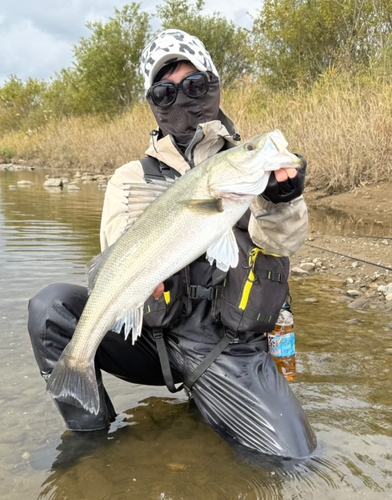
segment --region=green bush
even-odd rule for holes
[[[0,148],[0,162],[6,162],[12,160],[16,155],[16,151],[13,149],[5,147],[6,148]]]

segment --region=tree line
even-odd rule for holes
[[[234,90],[250,81],[260,82],[272,92],[311,87],[328,72],[335,71],[355,75],[367,69],[388,78],[392,75],[392,2],[388,0],[263,0],[250,30],[240,27],[219,12],[209,15],[203,13],[204,0],[196,0],[192,3],[185,0],[165,0],[156,7],[155,14],[163,29],[172,28],[181,29],[200,38],[210,53],[220,74],[223,87]],[[135,2],[114,11],[114,15],[106,22],[97,21],[86,24],[91,34],[80,39],[73,49],[74,58],[71,67],[62,69],[46,82],[31,78],[25,81],[11,74],[0,89],[0,134],[18,130],[30,132],[53,119],[92,114],[97,114],[110,118],[130,109],[143,99],[143,88],[139,65],[141,51],[154,34],[151,27],[152,16],[142,10],[141,4]]]

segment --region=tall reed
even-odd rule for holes
[[[245,80],[236,91],[224,92],[222,98],[222,107],[236,123],[244,140],[279,127],[288,140],[291,151],[300,153],[309,160],[308,174],[309,184],[328,193],[346,191],[360,185],[389,181],[392,171],[392,113],[392,85],[384,79],[366,75],[355,79],[331,72],[323,77],[311,90],[299,89],[291,92],[273,93],[261,85]],[[109,121],[96,116],[52,121],[40,129],[26,133],[15,133],[0,138],[0,150],[15,151],[18,158],[37,161],[52,168],[63,167],[84,170],[111,171],[122,164],[143,156],[149,141],[149,133],[156,125],[147,104],[135,106],[130,112]]]

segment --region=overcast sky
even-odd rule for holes
[[[45,79],[53,76],[56,71],[69,66],[72,60],[72,46],[78,41],[81,36],[88,36],[89,32],[84,25],[89,21],[100,20],[104,21],[113,16],[115,7],[119,8],[132,1],[114,0],[0,0],[0,85],[3,84],[8,75],[14,74],[23,79],[30,77]],[[239,25],[249,27],[253,24],[249,14],[255,15],[261,4],[261,0],[247,0],[247,2],[238,2],[238,0],[206,0],[206,6],[203,13],[211,14],[215,11],[223,13],[227,18],[233,20]],[[142,0],[142,8],[152,14],[159,1],[155,0]],[[156,20],[153,25],[154,29],[160,28]],[[243,9],[240,5],[247,5]]]

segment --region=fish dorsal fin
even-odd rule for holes
[[[90,294],[96,283],[100,270],[111,254],[114,248],[114,244],[113,244],[107,248],[107,249],[90,260],[86,266],[87,276],[87,282],[88,294]]]
[[[124,326],[124,330],[125,340],[126,340],[131,330],[132,330],[132,344],[134,344],[138,337],[141,335],[143,318],[143,305],[138,308],[127,312],[122,318],[117,320],[117,321],[112,329],[115,332],[120,333]]]
[[[145,183],[124,183],[123,186],[124,193],[126,197],[126,208],[127,222],[124,232],[134,223],[146,209],[146,208],[158,198],[174,183],[176,179],[159,180],[155,179]]]
[[[228,271],[229,267],[235,268],[238,264],[238,257],[239,251],[237,243],[234,234],[232,230],[231,230],[225,234],[215,241],[207,250],[206,257],[212,266],[214,259],[216,262],[216,267],[224,271]]]

